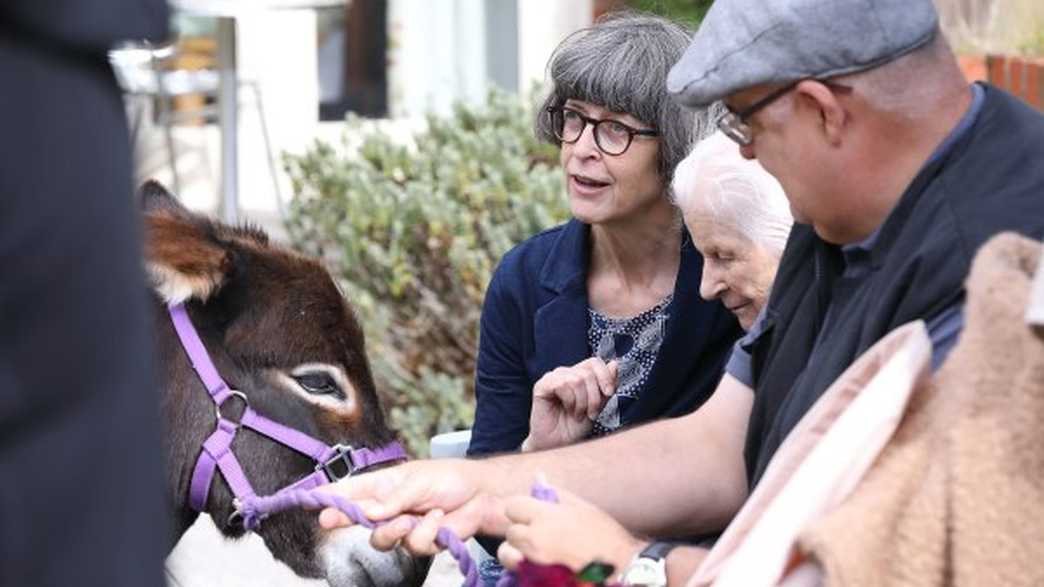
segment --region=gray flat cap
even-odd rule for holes
[[[713,4],[681,60],[672,67],[667,79],[668,91],[680,102],[689,106],[702,107],[735,92],[760,84],[792,81],[807,78],[824,78],[853,73],[875,67],[925,45],[933,39],[938,27],[938,17],[932,0],[717,0]]]

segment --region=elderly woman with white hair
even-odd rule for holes
[[[743,158],[732,141],[719,132],[698,143],[691,153],[678,165],[673,181],[674,198],[696,247],[705,258],[699,294],[706,300],[719,299],[736,316],[744,329],[749,330],[766,302],[793,221],[785,194],[777,180],[765,171],[757,161]]]

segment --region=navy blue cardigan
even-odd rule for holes
[[[517,450],[527,435],[533,386],[540,377],[557,367],[573,365],[591,356],[587,341],[589,321],[586,281],[590,255],[590,226],[573,219],[565,224],[545,231],[516,246],[503,257],[488,288],[482,312],[476,374],[477,408],[468,455],[476,455]],[[630,424],[689,413],[703,403],[715,390],[734,342],[742,333],[735,317],[718,302],[707,302],[698,297],[703,261],[686,234],[666,333],[646,387],[636,403]]]

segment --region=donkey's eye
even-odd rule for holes
[[[343,393],[334,380],[329,374],[321,372],[317,372],[293,376],[296,382],[309,393],[319,395],[332,395],[343,396]]]

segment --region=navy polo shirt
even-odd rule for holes
[[[932,361],[933,369],[938,369],[957,341],[964,324],[963,313],[964,301],[959,300],[927,322],[926,327],[933,346]],[[749,387],[754,388],[750,350],[763,331],[764,307],[749,332],[735,344],[725,371]],[[985,94],[984,90],[979,84],[972,84],[970,88],[973,97],[971,105],[951,132],[940,144],[925,163],[925,167],[945,156],[962,136],[972,127],[981,112]],[[842,246],[841,250],[845,265],[844,278],[854,278],[870,271],[871,252],[878,239],[879,232],[875,230],[870,236],[860,242]],[[829,332],[832,308],[820,333]],[[812,353],[813,361],[818,348],[818,343]]]

